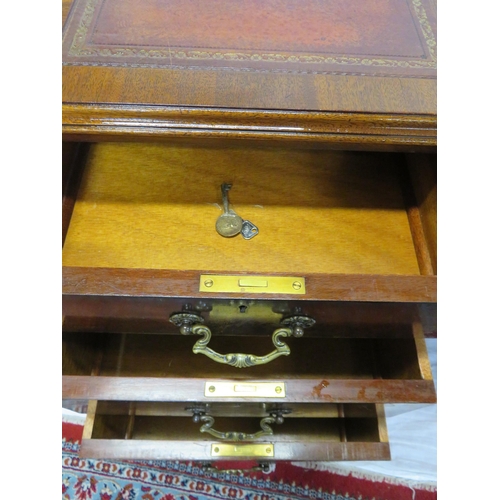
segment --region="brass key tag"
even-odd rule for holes
[[[217,218],[216,225],[216,230],[221,236],[228,237],[233,237],[241,232],[243,221],[234,211],[229,209],[228,191],[233,185],[224,183],[221,186],[224,213]]]

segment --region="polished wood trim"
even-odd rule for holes
[[[98,401],[94,399],[88,402],[87,412],[82,436],[82,440],[91,439],[96,413],[97,405]]]
[[[418,322],[413,324],[413,328],[419,366],[423,379],[432,381],[433,379],[432,370],[427,351],[427,347],[425,341],[425,336],[422,324]]]
[[[419,206],[414,192],[410,175],[406,167],[404,165],[401,169],[402,184],[402,191],[405,202],[410,230],[412,235],[415,251],[421,275],[435,275],[436,273],[433,264],[422,222]]]
[[[437,274],[437,155],[407,154],[406,158],[415,196],[423,233],[425,238],[434,274]]]
[[[200,274],[218,274],[206,270],[188,271],[73,267],[63,267],[63,294],[68,299],[72,296],[112,296],[161,297],[218,298],[243,298],[256,299],[261,297],[256,294],[219,292],[219,293],[198,292]],[[372,275],[322,274],[305,274],[307,293],[300,300],[395,302],[435,302],[437,298],[437,276]],[[262,297],[266,299],[288,299],[299,300],[297,295],[274,294]]]
[[[228,457],[211,457],[211,441],[189,441],[183,440],[173,441],[99,439],[101,440],[82,440],[80,458],[94,458],[148,460],[168,459],[173,460],[228,460]],[[321,460],[325,461],[352,460],[390,460],[390,452],[389,443],[363,442],[328,442],[323,440],[319,442],[282,442],[274,443],[274,456],[270,461],[281,460]],[[257,457],[246,457],[254,461]],[[246,458],[238,457],[238,461]],[[270,460],[262,457],[265,462]]]
[[[381,442],[385,443],[389,443],[389,439],[387,425],[384,405],[380,404],[377,404],[376,407],[379,431],[379,438]]]
[[[96,103],[101,104],[133,104],[256,109],[284,109],[363,113],[400,113],[414,115],[436,115],[437,98],[436,94],[437,84],[436,79],[347,75],[287,73],[266,73],[246,71],[227,71],[216,69],[190,70],[183,69],[103,66],[62,66],[62,102],[70,104]]]
[[[98,141],[107,140],[131,140],[138,141],[183,138],[189,139],[202,138],[261,140],[290,140],[302,145],[338,144],[351,149],[381,149],[435,151],[437,143],[436,119],[434,115],[376,114],[360,113],[336,113],[320,112],[244,109],[230,108],[226,109],[187,107],[89,104],[67,104],[63,104],[63,133],[66,140]]]
[[[433,380],[409,380],[323,379],[291,379],[286,381],[286,398],[266,398],[265,402],[329,403],[435,403],[437,398]],[[63,376],[63,399],[95,399],[119,401],[163,401],[220,402],[248,402],[263,401],[258,398],[208,398],[204,396],[205,379],[138,377],[101,377],[79,376]]]
[[[65,241],[72,215],[85,165],[90,145],[82,143],[73,143],[63,142],[62,145],[62,241],[63,247]]]

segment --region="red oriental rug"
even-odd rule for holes
[[[78,455],[83,426],[63,421],[62,460],[62,499],[67,500],[197,500],[224,499],[249,500],[294,500],[311,499],[334,500],[437,500],[436,489],[418,489],[389,480],[377,481],[364,477],[357,477],[353,473],[339,474],[326,471],[309,470],[290,463],[278,462],[268,473],[258,472],[248,472],[240,474],[229,472],[207,472],[198,465],[190,462],[164,461],[117,461],[82,459]],[[242,464],[232,462],[230,468],[239,468]]]

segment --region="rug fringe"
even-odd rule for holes
[[[62,422],[65,423],[84,425],[86,418],[86,414],[78,413],[74,411],[64,408],[62,410]]]
[[[307,469],[330,472],[347,477],[350,476],[357,479],[386,483],[398,486],[404,486],[409,488],[412,490],[416,489],[431,492],[433,493],[437,491],[437,483],[433,482],[424,482],[403,478],[390,477],[372,472],[367,471],[363,472],[358,471],[348,470],[338,467],[331,463],[313,462],[292,462],[293,465]]]

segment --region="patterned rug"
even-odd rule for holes
[[[312,499],[335,500],[437,500],[437,494],[435,488],[419,489],[387,480],[376,481],[366,477],[358,477],[351,473],[336,473],[306,469],[290,463],[278,462],[268,473],[258,472],[247,472],[243,474],[228,472],[207,472],[198,465],[189,462],[151,461],[134,462],[82,459],[77,456],[84,426],[63,421],[62,460],[62,499],[67,500],[198,500],[225,499],[248,500],[295,500]],[[250,464],[233,462],[222,465],[239,468]]]

